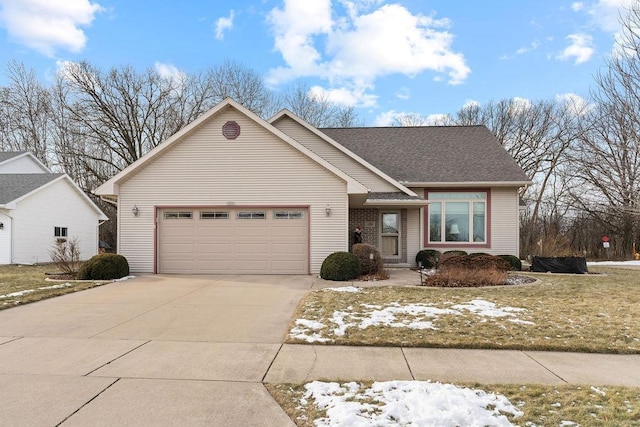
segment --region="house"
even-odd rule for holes
[[[354,229],[360,225],[364,242],[379,247],[386,263],[402,266],[415,265],[415,255],[421,248],[452,249],[499,254],[519,254],[518,189],[531,182],[485,126],[447,127],[317,129],[285,110],[266,122],[231,99],[226,99],[96,189],[94,193],[118,206],[118,252],[127,258],[133,272],[182,273],[306,274],[318,272],[327,254],[349,250]]]
[[[50,253],[55,246],[56,242],[76,238],[80,247],[81,259],[87,259],[98,253],[98,227],[100,222],[109,219],[66,174],[53,173],[33,155],[27,152],[0,152],[0,264],[38,263],[51,261]]]

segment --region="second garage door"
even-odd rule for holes
[[[159,210],[158,249],[158,273],[206,274],[308,274],[309,245],[308,216],[308,209],[276,208],[242,209],[171,208]]]

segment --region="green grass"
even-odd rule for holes
[[[317,331],[329,344],[422,347],[481,348],[635,354],[640,353],[640,317],[637,309],[640,305],[640,270],[612,269],[600,269],[601,274],[579,275],[536,275],[543,283],[526,286],[508,286],[485,288],[415,288],[399,287],[365,288],[356,293],[317,291],[311,292],[301,301],[294,319],[306,319],[322,323],[325,327]],[[497,318],[481,317],[469,312],[458,314],[444,314],[420,320],[432,322],[435,329],[410,329],[406,327],[375,326],[359,327],[362,321],[373,310],[365,304],[382,308],[397,305],[419,304],[448,309],[457,304],[463,304],[478,298],[500,306],[526,309],[511,316]],[[336,315],[353,324],[342,335],[336,334]],[[396,324],[417,319],[409,314],[396,315]],[[290,336],[286,342],[305,342]],[[513,319],[531,323],[513,323]]]
[[[614,387],[604,387],[592,388],[588,386],[565,385],[559,386],[533,385],[501,385],[457,384],[463,386],[503,395],[525,415],[520,417],[507,416],[514,425],[527,426],[561,426],[563,421],[570,421],[582,426],[640,426],[640,388]],[[304,385],[282,384],[266,384],[267,389],[294,422],[301,427],[312,427],[316,419],[325,416],[325,412],[314,404],[313,399],[302,399],[305,393]],[[370,382],[362,385],[368,387]],[[358,398],[358,402],[364,401]]]
[[[45,273],[55,272],[55,266],[48,264],[42,264],[40,265],[6,265],[0,266],[0,310],[53,297],[94,287],[106,283],[103,281],[89,282],[45,281]],[[69,284],[59,288],[54,288],[55,285]]]

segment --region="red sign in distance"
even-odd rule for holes
[[[609,240],[610,240],[608,236],[603,236],[602,239],[603,242],[609,242]]]

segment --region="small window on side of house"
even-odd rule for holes
[[[66,227],[54,227],[54,237],[62,238],[66,238],[68,234],[68,228]]]

